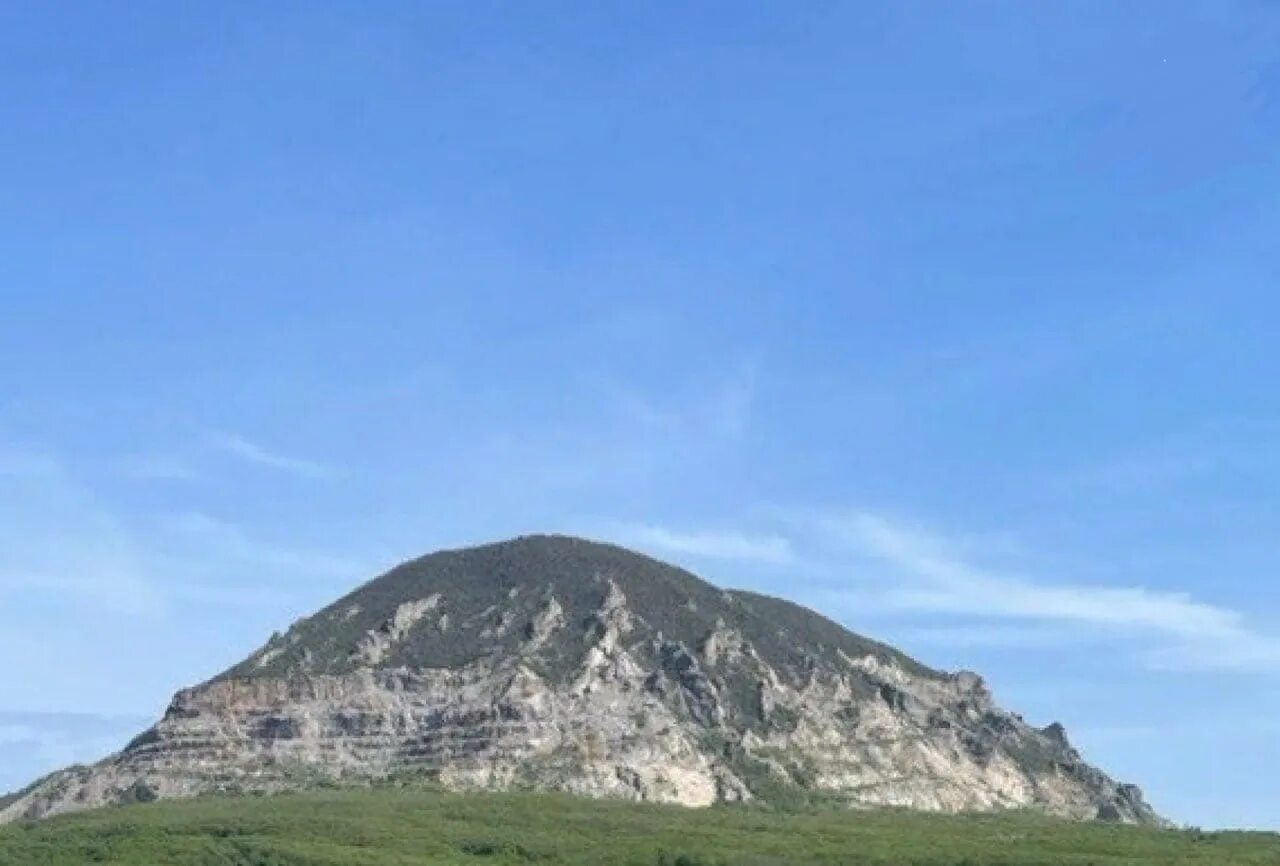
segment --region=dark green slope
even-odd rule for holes
[[[612,581],[625,596],[633,628],[626,641],[643,656],[648,645],[656,655],[659,640],[695,646],[720,623],[739,632],[772,667],[801,679],[815,661],[835,662],[838,651],[857,658],[871,653],[921,674],[935,673],[892,648],[853,633],[814,612],[788,602],[751,593],[722,590],[688,572],[618,546],[565,536],[535,535],[477,547],[433,553],[394,568],[272,639],[272,661],[262,666],[253,657],[224,673],[222,677],[281,677],[295,673],[340,674],[357,666],[350,652],[363,635],[386,624],[400,605],[439,594],[439,606],[431,616],[447,615],[447,628],[414,628],[379,667],[456,668],[483,658],[512,655],[527,636],[523,629],[553,595],[569,627],[558,631],[540,653],[553,676],[573,670],[588,646],[581,635],[590,628]]]
[[[316,792],[267,798],[220,798],[156,803],[77,814],[31,825],[0,828],[0,865],[19,866],[388,866],[539,864],[554,866],[954,866],[1270,866],[1280,863],[1280,837],[1270,834],[1211,834],[1089,823],[1065,823],[1027,814],[951,817],[894,811],[778,814],[739,808],[691,810],[545,795],[452,795],[406,790]]]

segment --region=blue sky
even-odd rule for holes
[[[1144,787],[1159,810],[1196,825],[1280,826],[1280,603],[1274,590],[1280,539],[1280,298],[1280,9],[1266,2],[739,4],[159,4],[0,5],[0,655],[0,789],[113,749],[162,711],[171,693],[243,657],[269,634],[396,561],[437,548],[548,529],[616,539],[683,564],[717,582],[792,596],[938,666],[984,671],[1001,701],[1039,724],[1061,719],[1090,759]]]

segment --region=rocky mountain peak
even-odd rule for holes
[[[887,646],[854,635],[834,623],[781,600],[718,589],[686,571],[614,545],[565,536],[535,535],[478,547],[439,552],[403,564],[300,622],[219,678],[267,678],[297,675],[340,675],[364,668],[454,668],[485,659],[538,654],[529,660],[558,682],[570,680],[593,645],[603,640],[609,650],[626,636],[633,651],[654,662],[664,642],[698,648],[715,635],[730,634],[757,649],[768,665],[794,679],[805,674],[820,657],[835,662],[840,652],[850,657],[872,656],[923,675],[937,675]]]
[[[1079,758],[1059,724],[1037,729],[998,707],[978,674],[939,672],[791,602],[752,593],[722,590],[681,569],[617,546],[563,536],[540,535],[429,555],[403,564],[302,620],[217,678],[176,695],[164,718],[120,753],[94,766],[56,773],[0,809],[0,818],[32,817],[140,796],[185,796],[212,790],[285,791],[321,780],[365,784],[393,777],[425,777],[452,788],[549,788],[587,794],[705,805],[719,800],[822,801],[853,806],[902,805],[947,811],[1034,807],[1073,817],[1158,821],[1135,787],[1118,784]]]

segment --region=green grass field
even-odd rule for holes
[[[8,866],[84,866],[90,864],[153,866],[404,866],[411,864],[638,866],[779,866],[783,864],[900,864],[942,866],[989,864],[1098,866],[1190,864],[1280,864],[1280,835],[1167,831],[1100,824],[1070,824],[1033,815],[942,817],[896,811],[777,813],[730,807],[698,810],[588,800],[549,795],[455,795],[417,791],[328,791],[273,797],[223,797],[130,806],[68,816],[41,823],[0,828],[0,864]]]

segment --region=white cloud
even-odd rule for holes
[[[214,432],[209,435],[209,441],[215,447],[244,461],[301,477],[320,479],[331,477],[334,473],[332,468],[320,463],[305,459],[279,454],[246,439],[238,434],[223,432]]]
[[[1034,621],[1107,629],[1125,635],[1157,639],[1161,643],[1144,656],[1151,665],[1171,668],[1280,669],[1280,639],[1251,629],[1241,612],[1195,600],[1187,594],[1156,591],[1144,588],[1044,583],[1021,576],[994,572],[973,565],[956,555],[943,538],[867,513],[859,513],[825,523],[860,553],[891,565],[908,580],[904,585],[885,590],[882,600],[894,608],[924,613]]]
[[[658,526],[644,525],[619,526],[619,534],[629,543],[674,553],[720,559],[743,560],[778,564],[791,562],[794,557],[790,540],[776,535],[750,535],[729,531],[677,531]]]

